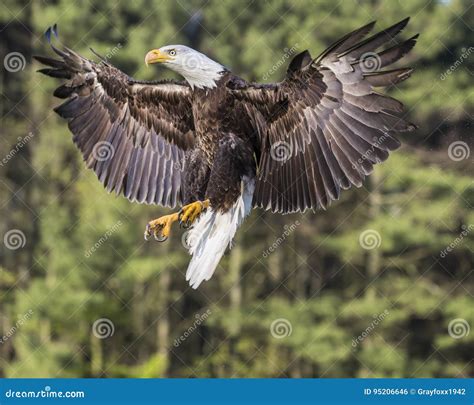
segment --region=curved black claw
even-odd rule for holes
[[[165,224],[159,224],[153,227],[148,223],[145,230],[144,235],[144,239],[148,241],[152,235],[154,239],[159,242],[163,242],[167,240],[168,236],[163,235],[164,225]]]
[[[147,223],[146,228],[144,234],[144,238],[147,242],[149,240],[152,235],[153,235],[154,239],[161,242],[163,240],[159,235],[160,232],[162,227],[158,227],[152,228],[149,223],[148,225]],[[167,238],[163,239],[166,240],[166,239]]]
[[[183,212],[182,208],[178,213],[178,217],[179,227],[182,228],[186,229],[186,225],[185,222],[182,221]]]
[[[148,241],[151,235],[150,226],[150,224],[147,224],[146,227],[144,234],[144,237],[145,241]]]

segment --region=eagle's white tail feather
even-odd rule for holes
[[[189,252],[193,256],[187,270],[186,277],[192,288],[196,289],[204,280],[209,280],[213,274],[227,247],[231,247],[232,240],[238,228],[251,210],[252,206],[252,199],[255,186],[254,179],[243,178],[243,192],[230,210],[224,213],[214,211],[211,207],[198,218],[188,233],[186,240]]]

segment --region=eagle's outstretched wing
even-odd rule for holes
[[[194,146],[194,128],[190,100],[190,88],[186,83],[174,81],[140,82],[131,78],[105,61],[98,63],[86,59],[69,49],[59,50],[53,46],[54,50],[62,60],[39,56],[34,57],[40,62],[50,67],[39,71],[52,77],[68,79],[66,83],[57,88],[53,95],[67,100],[54,110],[62,117],[68,120],[68,125],[73,135],[74,142],[80,150],[88,167],[93,169],[99,179],[109,192],[123,193],[129,200],[172,207],[181,202],[181,191],[180,186],[184,162],[184,152]]]
[[[353,185],[360,186],[365,176],[372,172],[374,164],[388,158],[388,152],[399,147],[399,141],[392,135],[396,132],[412,130],[416,127],[393,113],[402,113],[403,106],[399,101],[375,92],[373,88],[392,85],[409,77],[412,68],[401,68],[390,70],[380,70],[397,61],[414,46],[417,36],[380,52],[376,52],[379,47],[390,42],[408,24],[406,19],[361,42],[375,24],[371,23],[344,36],[314,60],[306,50],[291,61],[285,80],[279,83],[266,85],[246,84],[234,86],[233,93],[243,102],[257,129],[260,142],[260,157],[253,205],[281,213],[303,211],[307,208],[326,207],[331,201],[339,197],[340,189],[346,189]]]

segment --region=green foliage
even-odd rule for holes
[[[472,54],[462,57],[470,50],[472,7],[468,0],[395,2],[386,0],[336,3],[330,0],[212,1],[57,1],[26,2],[8,0],[0,10],[2,57],[13,50],[26,55],[26,69],[13,73],[1,70],[2,116],[0,143],[3,158],[30,131],[35,136],[8,162],[0,166],[1,236],[11,229],[20,229],[26,236],[26,246],[15,251],[2,247],[0,258],[0,335],[13,334],[0,345],[0,376],[21,377],[436,377],[472,376],[473,331],[457,338],[452,336],[452,321],[461,320],[474,329],[472,254],[474,247],[474,192],[471,160],[450,160],[447,147],[454,141],[469,141],[474,103],[472,88]],[[281,217],[255,211],[240,230],[236,246],[222,261],[213,279],[192,292],[184,278],[189,257],[182,244],[183,231],[176,228],[167,244],[142,241],[145,222],[168,212],[159,207],[133,205],[123,198],[107,194],[92,173],[85,169],[65,124],[50,111],[58,102],[51,97],[56,82],[33,73],[38,67],[30,55],[50,52],[41,36],[47,26],[58,23],[62,43],[93,59],[89,46],[131,75],[141,79],[175,76],[171,72],[144,67],[143,59],[147,50],[171,43],[191,43],[186,36],[190,16],[200,9],[203,17],[199,49],[250,81],[271,82],[280,81],[292,56],[308,48],[314,57],[339,36],[376,18],[379,29],[409,15],[414,16],[404,37],[420,32],[419,43],[404,61],[417,69],[410,80],[388,91],[406,104],[409,117],[420,129],[401,138],[404,146],[378,168],[361,189],[348,190],[326,211]],[[367,229],[380,234],[379,247],[364,250],[359,239]],[[103,340],[93,325],[100,319],[110,320],[114,327]],[[32,316],[18,324],[31,309]]]

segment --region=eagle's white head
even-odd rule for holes
[[[161,63],[180,74],[185,78],[192,88],[211,88],[216,87],[216,83],[224,71],[226,70],[224,66],[214,61],[205,55],[193,49],[183,45],[170,45],[149,51],[145,58],[145,64]]]

